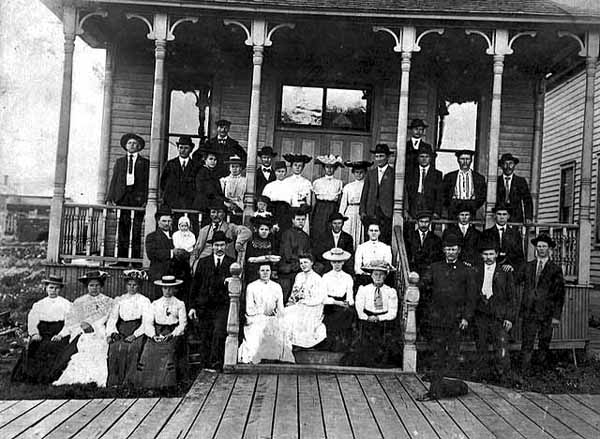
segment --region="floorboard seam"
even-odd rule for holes
[[[158,398],[157,400],[147,412],[144,416],[139,422],[138,424],[131,432],[128,436],[129,439],[135,432],[143,423],[144,421],[149,415],[157,405],[158,405],[162,398]]]
[[[13,402],[12,400],[12,404],[10,404],[4,408],[2,409],[0,409],[0,414],[6,410],[12,407],[21,401],[17,400],[14,400]]]
[[[75,436],[76,435],[86,427],[95,419],[103,413],[107,408],[113,404],[116,400],[115,398],[111,398],[113,399],[105,406],[92,418],[86,423],[82,426],[76,432],[72,433],[71,437]]]
[[[586,419],[582,417],[571,408],[568,407],[559,401],[549,397],[547,394],[546,396],[553,402],[577,417],[587,423],[593,428],[598,431],[599,431],[599,437],[600,435],[600,428],[594,425],[590,424],[589,423]],[[566,396],[573,400],[573,401],[577,401],[576,399],[572,398],[567,394],[563,394]],[[584,405],[584,407],[588,408],[588,407]]]
[[[348,410],[344,396],[342,389],[341,389],[337,374],[333,376],[335,376],[335,380],[337,384],[338,388],[344,407],[348,421],[348,423],[352,433],[352,437],[355,438],[356,436],[354,432],[354,429],[351,418],[348,412]]]
[[[583,436],[568,425],[565,423],[559,418],[551,414],[550,411],[543,407],[531,398],[526,395],[526,394],[522,393],[521,395],[529,401],[541,409],[547,415],[552,417],[573,432],[584,439],[586,438]],[[584,421],[585,423],[589,425],[588,423]]]
[[[491,411],[504,421],[511,427],[512,427],[515,432],[525,439],[527,439],[523,434],[514,427],[508,419],[507,419],[500,413],[481,395],[475,391],[471,389],[471,392],[479,399],[490,408]]]
[[[319,395],[319,400],[321,415],[321,420],[322,422],[325,439],[328,437],[327,432],[325,421],[325,416],[323,407],[323,403],[321,395],[321,390],[320,385],[319,378],[318,374],[315,374],[315,379],[317,387],[318,397]]]
[[[403,384],[398,375],[394,376],[414,404],[424,418],[430,426],[432,431],[436,434],[437,437],[441,439],[446,439],[441,437],[437,430],[425,413],[423,411],[419,405],[418,402],[413,396],[410,391],[410,389],[407,389]]]
[[[6,426],[11,423],[20,418],[24,415],[40,405],[47,400],[40,400],[40,402],[34,405],[25,411],[21,413],[17,416],[13,418],[1,425],[0,424],[0,429]]]
[[[234,379],[234,380],[228,395],[227,400],[219,417],[219,419],[214,431],[213,435],[211,437],[214,439],[217,434],[218,431],[222,422],[224,414],[231,399],[232,394],[234,389],[237,382],[238,377],[237,375]]]
[[[158,431],[156,433],[154,437],[158,437],[163,429],[166,427],[170,420],[174,415],[177,410],[182,404],[185,398],[185,396],[181,398],[180,399],[180,400],[176,406],[171,412],[165,421],[160,427]]]
[[[105,429],[99,437],[100,439],[121,419],[130,409],[139,399],[140,398],[135,398],[123,412]]]
[[[18,437],[18,436],[23,434],[28,430],[38,424],[43,420],[59,409],[66,404],[70,400],[65,400],[65,401],[50,412],[45,415],[33,423],[33,424],[29,425],[15,436],[13,437]]]
[[[576,398],[574,394],[569,394],[569,396],[575,400],[577,402],[587,407],[591,410],[600,415],[600,410],[597,409],[588,404],[585,400]]]
[[[408,428],[401,417],[400,416],[387,391],[381,382],[378,375],[374,375],[377,382],[382,390],[386,398],[390,404],[392,408],[396,414],[397,418],[400,422],[404,428],[408,436],[408,437],[412,437],[412,435],[408,429]],[[421,412],[417,407],[417,411],[418,409],[420,414]],[[436,435],[435,430],[433,430]],[[395,375],[394,378],[396,377]]]
[[[252,394],[250,401],[250,402],[246,415],[244,425],[244,427],[242,431],[241,438],[245,436],[248,423],[252,409],[257,388],[258,382],[258,381],[260,374],[256,374],[255,377],[255,381]]]
[[[72,413],[59,424],[57,425],[45,434],[44,437],[46,437],[49,435],[63,424],[73,417],[74,415],[78,413],[90,404],[92,400],[89,400],[77,410]]]
[[[356,375],[353,375],[357,382],[360,388],[364,398],[367,403],[368,406],[372,416],[379,431],[382,438],[384,438],[383,430],[381,428],[379,424],[379,422],[372,407],[368,397],[367,396],[360,380]]]
[[[182,438],[186,438],[189,433],[189,432],[196,421],[197,418],[208,400],[211,393],[214,387],[216,380],[217,376],[215,375],[214,374],[212,382],[209,389],[204,398],[198,410],[189,425],[184,434],[177,437],[179,438],[176,439]]]
[[[279,374],[277,374],[276,377],[276,384],[275,389],[274,402],[272,414],[271,425],[270,437],[273,437],[275,420],[275,414],[277,410],[277,405],[279,381]]]

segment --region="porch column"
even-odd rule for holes
[[[97,204],[104,204],[106,196],[109,168],[109,163],[111,143],[111,130],[113,83],[114,63],[114,46],[109,42],[106,47],[105,71],[103,97],[103,109],[101,131],[98,177],[97,200]]]
[[[77,19],[77,10],[71,6],[64,6],[63,13],[64,51],[62,89],[55,167],[53,197],[51,202],[47,256],[47,261],[55,263],[59,261],[59,252],[63,206],[65,199],[65,187],[67,175],[67,162],[69,142],[71,107],[73,58],[74,51]]]
[[[272,46],[271,36],[279,29],[284,27],[292,29],[296,26],[291,23],[283,23],[275,26],[269,32],[267,21],[263,18],[257,18],[252,20],[250,30],[246,25],[241,22],[233,20],[224,20],[225,25],[235,25],[241,27],[245,32],[247,37],[245,44],[253,47],[253,63],[252,82],[247,145],[246,182],[246,192],[244,196],[244,223],[247,222],[254,212],[255,190],[256,161],[258,142],[261,90],[262,68],[265,47]]]
[[[536,85],[534,119],[534,128],[533,149],[531,173],[531,193],[533,201],[534,213],[534,219],[537,220],[538,204],[538,200],[540,185],[541,163],[543,140],[544,103],[545,99],[546,82],[544,78],[542,78],[537,81]]]
[[[489,55],[493,56],[493,76],[491,109],[489,133],[489,141],[486,206],[486,227],[491,227],[494,223],[494,215],[492,211],[495,205],[496,200],[498,165],[498,160],[501,114],[502,78],[503,73],[505,56],[513,53],[512,46],[515,40],[522,36],[535,36],[535,32],[524,32],[518,33],[509,39],[509,31],[505,29],[495,29],[492,34],[491,38],[484,32],[477,30],[466,30],[466,35],[475,34],[484,38],[488,45],[486,52]]]

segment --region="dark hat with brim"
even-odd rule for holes
[[[309,156],[304,154],[284,154],[283,157],[285,160],[291,163],[302,163],[306,164],[310,162],[313,158]]]
[[[245,164],[242,159],[239,155],[231,155],[227,161],[226,159],[224,163],[228,165],[233,164],[238,164],[242,166],[246,165]]]
[[[255,216],[250,218],[250,223],[256,228],[260,227],[261,225],[265,225],[269,227],[273,226],[273,221],[272,217],[268,216]]]
[[[63,277],[54,275],[49,275],[47,279],[42,279],[42,283],[46,285],[50,284],[54,285],[58,285],[62,287],[64,287],[65,284],[63,280]]]
[[[436,157],[437,155],[433,150],[431,146],[420,142],[418,150],[416,152],[417,155],[426,154],[430,156],[431,157]]]
[[[208,211],[213,210],[220,210],[227,211],[227,208],[222,200],[218,200],[216,199],[214,200],[213,200],[208,204],[207,209]]]
[[[433,215],[432,211],[428,210],[423,210],[418,212],[417,211],[416,219],[419,220],[425,218],[431,219]]]
[[[311,206],[306,204],[303,205],[298,207],[292,207],[290,210],[291,216],[293,217],[297,215],[306,215],[310,213],[311,211]]]
[[[215,150],[205,147],[203,147],[198,150],[204,157],[207,157],[209,155],[213,155],[218,156],[218,154]]]
[[[519,159],[511,154],[512,153],[506,153],[502,155],[499,162],[501,166],[505,161],[513,161],[516,166],[519,162]]]
[[[225,126],[230,127],[232,123],[228,120],[224,119],[220,119],[216,121],[216,125],[217,127],[221,126]]]
[[[283,169],[287,170],[287,165],[285,161],[275,161],[277,162],[273,163],[273,170],[275,171],[279,169]]]
[[[147,280],[148,278],[147,272],[143,270],[131,269],[127,270],[123,270],[123,277],[127,280],[134,280],[139,282]]]
[[[475,211],[472,205],[468,203],[461,202],[456,205],[455,211],[457,216],[461,213],[466,212],[470,213],[472,217],[473,216]]]
[[[373,162],[367,161],[347,161],[343,163],[346,165],[345,166],[350,168],[353,170],[351,171],[360,170],[367,170],[369,167],[373,165]]]
[[[531,240],[531,242],[535,247],[540,242],[546,242],[549,246],[551,248],[555,248],[556,244],[556,243],[548,234],[544,233],[540,233],[539,235]]]
[[[485,239],[481,240],[478,247],[480,252],[482,252],[488,250],[493,250],[498,251],[499,249],[499,244],[496,240],[492,239]]]
[[[95,271],[86,272],[84,276],[78,278],[78,281],[87,285],[91,280],[98,280],[102,282],[103,283],[109,276],[107,272],[104,272],[99,270],[95,270]]]
[[[264,195],[259,195],[257,198],[257,203],[259,202],[263,202],[269,204],[271,203],[271,199],[268,197]]]
[[[127,142],[131,139],[135,139],[138,143],[140,145],[140,149],[138,150],[141,150],[145,148],[145,142],[143,138],[138,135],[134,133],[126,133],[121,137],[120,142],[121,147],[125,150],[127,150],[126,147]]]
[[[495,205],[492,209],[492,213],[496,213],[499,211],[507,211],[509,215],[511,215],[513,210],[512,207],[511,207],[506,204],[502,202]]]
[[[155,216],[156,219],[160,218],[162,216],[172,216],[172,211],[168,206],[164,205],[157,209]]]
[[[339,212],[335,212],[331,214],[330,214],[328,218],[328,222],[332,222],[336,220],[340,220],[344,221],[344,222],[350,219]]]
[[[227,244],[232,242],[232,239],[227,237],[225,233],[225,232],[219,230],[215,232],[214,233],[211,239],[207,240],[206,242],[210,244],[213,244],[217,242],[224,242]]]
[[[277,156],[277,152],[274,152],[272,147],[270,146],[264,146],[257,152],[257,156],[259,157],[264,156],[269,156],[273,157]]]
[[[194,148],[195,145],[191,137],[187,135],[182,135],[184,136],[180,136],[176,143],[178,146],[181,145],[187,145],[191,147],[192,148]]]
[[[375,149],[369,151],[374,154],[382,153],[385,154],[389,156],[393,153],[390,149],[388,145],[383,143],[382,143],[375,145]]]
[[[429,126],[428,125],[423,119],[415,118],[416,119],[412,119],[412,120],[408,127],[410,129],[420,127],[426,128]]]
[[[449,233],[444,237],[443,242],[443,247],[462,246],[462,239],[456,235],[451,233]]]
[[[475,153],[475,151],[466,149],[462,149],[464,150],[459,150],[455,152],[455,156],[458,158],[462,156],[463,155],[468,155],[472,157]]]
[[[167,287],[171,286],[172,287],[177,286],[183,284],[183,280],[177,279],[175,276],[171,275],[164,275],[166,276],[162,276],[160,280],[155,280],[154,283],[155,285],[163,287]]]

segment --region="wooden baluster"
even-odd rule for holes
[[[133,233],[135,228],[134,225],[134,220],[136,212],[135,210],[131,210],[129,211],[130,217],[130,226],[128,242],[128,257],[129,259],[133,258],[132,253]],[[131,261],[128,263],[131,264]]]
[[[86,256],[90,256],[92,248],[93,216],[93,207],[88,207],[85,222],[87,226],[86,243],[86,247],[85,252]]]
[[[227,336],[225,344],[224,369],[231,368],[237,364],[239,327],[239,300],[241,292],[242,284],[240,276],[243,268],[237,263],[233,263],[230,268],[231,277],[226,279],[230,299],[230,303],[227,326]]]
[[[79,236],[78,237],[79,231],[79,206],[75,207],[75,212],[73,218],[73,233],[72,244],[71,253],[74,257],[77,253],[77,249]]]
[[[408,281],[409,283],[404,296],[404,305],[406,308],[406,316],[404,332],[403,367],[403,372],[416,372],[417,368],[417,352],[416,345],[417,333],[416,310],[419,300],[420,295],[418,286],[419,276],[416,272],[410,272]]]
[[[98,225],[99,234],[100,256],[103,257],[105,256],[105,229],[107,221],[106,222],[108,211],[107,207],[103,207],[101,214],[99,218],[99,227]]]
[[[202,226],[202,220],[203,216],[201,212],[199,212],[198,215],[198,233],[199,231]]]
[[[119,242],[118,238],[119,234],[120,224],[121,211],[120,207],[115,209],[116,213],[116,227],[115,238],[114,251],[114,255],[115,259],[118,258],[118,254]]]

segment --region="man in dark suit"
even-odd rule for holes
[[[448,218],[454,218],[456,215],[456,206],[460,203],[467,203],[472,209],[475,214],[480,207],[485,203],[487,191],[486,180],[482,175],[471,169],[471,165],[473,160],[474,151],[468,150],[462,150],[455,153],[459,166],[459,170],[451,172],[445,175],[443,179],[442,186],[444,205],[446,207]]]
[[[241,158],[243,163],[247,163],[247,156],[246,152],[240,144],[234,139],[229,136],[229,131],[231,126],[231,122],[224,119],[216,121],[217,131],[217,135],[206,142],[205,147],[206,150],[210,150],[215,152],[217,160],[217,164],[216,168],[217,178],[226,177],[229,173],[229,167],[224,162],[230,158],[228,157],[236,155]]]
[[[381,226],[381,241],[387,244],[391,244],[395,175],[393,167],[388,163],[389,157],[392,153],[387,144],[377,144],[374,150],[370,150],[374,155],[375,162],[377,166],[373,169],[369,170],[366,175],[360,202],[359,213],[364,225],[365,218],[376,218]],[[368,226],[365,223],[365,232]]]
[[[491,365],[501,375],[508,371],[510,367],[510,358],[508,350],[508,334],[512,327],[516,315],[515,302],[516,295],[515,284],[512,271],[504,271],[499,263],[497,263],[498,251],[497,243],[493,240],[485,240],[480,243],[481,256],[483,263],[478,265],[476,269],[477,302],[475,308],[476,343],[479,359],[475,371],[488,371]],[[491,363],[488,353],[488,342],[491,342],[495,357]]]
[[[550,259],[551,249],[555,247],[555,243],[551,237],[542,233],[530,241],[535,247],[536,258],[525,264],[518,274],[518,281],[524,285],[521,303],[522,331],[522,371],[528,371],[531,363],[534,342],[537,334],[538,338],[539,364],[545,366],[549,352],[553,329],[559,325],[565,298],[565,287],[562,269]]]
[[[120,138],[120,145],[127,153],[125,157],[118,158],[114,166],[111,181],[106,199],[106,203],[120,206],[145,207],[147,200],[148,192],[149,160],[138,154],[145,146],[145,141],[139,136],[133,133],[127,133]],[[132,226],[131,211],[122,209],[119,221],[118,244],[118,258],[129,258],[129,237]],[[134,212],[131,248],[131,258],[141,258],[142,225],[144,217],[144,210]]]
[[[459,258],[470,266],[478,265],[481,259],[479,249],[479,244],[481,237],[481,233],[471,222],[474,213],[470,205],[461,203],[456,206],[457,218],[457,222],[447,226],[442,236],[442,240],[449,234],[455,235],[462,239],[462,245]]]
[[[192,209],[196,193],[195,179],[199,169],[198,164],[190,158],[190,153],[194,148],[194,144],[190,136],[182,136],[177,140],[178,157],[170,160],[166,163],[161,174],[160,185],[163,203],[173,209]],[[189,215],[191,226],[194,233],[198,234],[198,223],[196,215]],[[173,220],[176,225],[182,213],[173,214]]]
[[[411,121],[408,127],[410,131],[410,137],[406,143],[406,160],[405,165],[406,171],[405,175],[408,175],[409,172],[418,165],[418,161],[419,149],[422,147],[428,148],[433,152],[433,147],[429,143],[425,142],[423,138],[425,134],[425,131],[428,126],[424,120],[416,118]]]
[[[227,333],[226,328],[230,301],[225,279],[230,276],[230,267],[234,260],[225,254],[225,247],[230,240],[222,231],[216,231],[209,243],[212,245],[213,254],[200,260],[190,288],[190,295],[188,301],[189,317],[197,328],[197,333],[201,340],[202,347],[200,354],[204,356],[203,365],[215,369],[221,369],[224,356],[224,345]]]
[[[202,149],[204,156],[204,162],[198,170],[195,179],[195,197],[193,203],[194,210],[205,211],[209,208],[209,205],[217,202],[221,202],[225,199],[217,173],[217,153],[211,150]],[[205,214],[202,225],[206,225],[210,222]]]
[[[515,167],[520,161],[509,153],[501,155],[500,164],[503,171],[502,175],[498,177],[497,186],[497,198],[496,203],[504,203],[512,209],[512,213],[511,218],[513,222],[521,223],[524,221],[530,222],[533,217],[533,204],[531,194],[526,179],[514,174]]]
[[[432,159],[436,155],[428,144],[421,143],[417,152],[417,165],[407,169],[405,189],[408,215],[413,219],[419,211],[427,210],[432,212],[434,220],[441,218],[442,204],[442,196],[441,192],[442,174],[431,165]]]
[[[434,232],[430,230],[432,217],[431,211],[421,211],[416,215],[417,223],[417,228],[409,227],[405,230],[405,239],[407,254],[411,271],[415,271],[421,275],[429,268],[432,263],[443,259],[442,241]]]
[[[495,206],[493,210],[495,217],[495,224],[491,227],[485,230],[482,235],[482,239],[487,240],[492,240],[497,243],[499,250],[498,262],[503,265],[510,265],[516,270],[520,269],[525,261],[523,246],[523,241],[521,233],[518,228],[507,224],[510,217],[511,209],[502,203]]]
[[[256,181],[255,190],[256,195],[261,195],[264,188],[267,184],[276,180],[276,176],[272,164],[273,158],[278,154],[269,146],[264,146],[257,154],[261,162],[256,172]]]
[[[349,219],[338,212],[334,212],[328,218],[328,223],[329,229],[328,233],[319,235],[321,239],[317,240],[311,237],[313,254],[315,260],[315,264],[314,268],[317,273],[321,274],[332,270],[331,262],[323,257],[323,254],[333,248],[340,248],[348,252],[352,255],[354,254],[354,245],[352,236],[342,230],[343,224]],[[342,270],[350,274],[354,274],[353,268],[354,264],[354,260],[353,257],[345,261]]]

